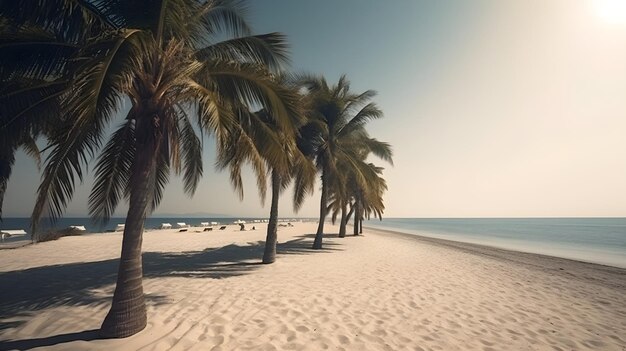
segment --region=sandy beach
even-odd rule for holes
[[[125,339],[99,340],[97,331],[108,309],[114,285],[122,233],[107,233],[63,238],[57,241],[0,251],[0,350],[324,350],[626,350],[626,270],[574,261],[366,229],[364,236],[341,239],[331,234],[325,238],[325,250],[310,250],[315,223],[296,223],[295,227],[279,227],[278,261],[271,265],[260,265],[266,226],[260,224],[255,231],[240,232],[237,226],[229,226],[226,231],[199,232],[199,227],[182,234],[174,230],[149,231],[144,234],[144,285],[148,306],[148,327],[140,333]],[[337,227],[327,226],[327,232],[336,232]]]

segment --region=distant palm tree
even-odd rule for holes
[[[366,182],[361,184],[356,184],[352,191],[354,195],[354,202],[351,211],[354,215],[354,234],[355,236],[362,232],[362,222],[364,218],[370,219],[371,215],[382,220],[382,215],[385,208],[383,201],[383,195],[387,188],[386,180],[382,176],[383,167],[378,167],[371,163],[366,166],[371,170],[367,171]]]
[[[301,130],[299,145],[304,154],[314,158],[317,167],[321,174],[320,219],[313,246],[314,249],[321,249],[323,236],[324,224],[328,211],[331,182],[336,182],[341,175],[339,169],[340,165],[347,165],[353,170],[356,177],[362,179],[363,175],[357,166],[363,152],[370,152],[388,162],[392,163],[392,153],[390,145],[370,137],[365,129],[365,125],[368,121],[382,117],[383,113],[373,102],[369,102],[375,95],[374,91],[369,90],[360,94],[350,93],[350,86],[346,77],[342,76],[336,85],[330,86],[323,77],[303,76],[299,80],[307,92],[307,112],[309,121]]]
[[[275,83],[269,69],[276,70],[288,60],[284,35],[276,33],[254,36],[242,16],[243,8],[240,1],[154,0],[23,0],[0,2],[0,22],[8,24],[9,31],[2,33],[0,52],[0,75],[4,82],[18,82],[30,77],[41,82],[23,87],[28,95],[16,88],[9,93],[28,101],[30,108],[60,98],[61,120],[49,137],[49,150],[32,217],[33,233],[37,233],[37,224],[44,213],[54,220],[62,214],[74,191],[76,178],[82,181],[87,161],[100,150],[106,129],[127,99],[131,106],[123,122],[103,148],[95,169],[95,183],[89,199],[89,211],[94,219],[107,221],[123,197],[129,200],[116,287],[111,308],[100,329],[104,337],[126,337],[143,329],[147,323],[142,281],[141,243],[145,217],[159,204],[170,170],[182,174],[186,193],[193,194],[202,174],[201,141],[196,131],[203,131],[215,135],[220,153],[231,135],[240,129],[236,110],[245,106],[261,106],[267,109],[280,128],[293,129],[289,115],[298,101],[296,97]],[[28,106],[12,119],[28,115]],[[63,87],[55,92],[49,86]]]
[[[242,111],[242,128],[239,135],[232,134],[235,138],[247,139],[251,140],[254,147],[265,162],[265,168],[270,174],[270,181],[272,193],[271,202],[264,253],[262,263],[269,264],[275,262],[276,254],[278,213],[278,205],[280,194],[294,180],[294,186],[293,205],[296,211],[300,208],[307,194],[312,193],[316,171],[314,165],[298,149],[295,140],[297,129],[289,131],[278,128],[275,119],[270,116],[267,110],[263,109],[255,113]],[[231,175],[237,175],[231,178],[234,187],[240,191],[240,196],[243,196],[241,174],[242,157],[250,153],[245,150],[251,143],[246,143],[240,146],[238,141],[227,143],[236,147],[229,148],[227,152],[221,152],[217,164],[220,168],[229,168]],[[265,196],[265,182],[259,177],[257,181],[262,200]],[[292,114],[293,124],[296,128],[303,120],[302,114]],[[279,78],[280,84],[286,85],[283,78]],[[262,173],[262,168],[257,170],[257,174]]]
[[[382,176],[383,168],[366,162],[368,152],[364,152],[356,163],[352,163],[339,169],[340,176],[333,178],[330,187],[330,198],[328,207],[332,214],[332,222],[334,223],[340,214],[339,232],[338,236],[342,238],[346,236],[346,227],[349,220],[353,213],[358,212],[355,218],[362,218],[364,215],[369,218],[371,214],[381,219],[384,211],[383,195],[387,188],[386,182]],[[358,219],[354,227],[359,228]]]

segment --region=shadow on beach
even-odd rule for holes
[[[28,320],[29,316],[40,310],[62,306],[99,306],[110,303],[112,293],[104,294],[93,291],[115,284],[118,265],[118,258],[104,261],[73,263],[69,264],[37,267],[19,271],[0,273],[0,300],[0,320],[12,319],[12,321],[0,322],[0,331],[17,327]],[[221,247],[189,252],[143,252],[143,269],[145,278],[172,277],[223,279],[248,274],[263,266],[260,262],[263,254],[264,242],[260,241],[241,245],[232,244]],[[98,339],[97,331],[83,331],[35,339],[7,341],[0,340],[0,350],[11,349],[24,350],[74,341]],[[326,242],[323,250],[311,250],[310,235],[303,235],[293,240],[277,245],[278,256],[301,254],[308,254],[338,250],[333,243]],[[147,294],[146,304],[159,305],[167,303],[166,296]]]

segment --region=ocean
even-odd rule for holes
[[[444,239],[479,244],[524,252],[535,253],[626,268],[626,218],[501,218],[453,219],[388,218],[381,220],[364,221],[364,226]],[[239,219],[250,222],[267,218],[211,218],[155,217],[146,219],[145,229],[156,229],[163,223],[175,224],[181,222],[197,226],[202,222],[218,222],[222,224],[230,224]],[[91,223],[89,218],[60,218],[54,227],[58,229],[76,225],[84,225],[88,232],[101,232],[113,230],[117,224],[124,224],[124,218],[112,218],[106,226],[98,226]],[[29,230],[30,222],[29,218],[5,218],[0,224],[0,229],[20,229]],[[5,244],[23,240],[30,240],[30,236],[16,236],[5,240]],[[44,220],[41,225],[44,230],[51,229]]]
[[[429,219],[407,218],[384,218],[383,221],[374,220],[364,221],[364,226],[412,234],[490,246],[524,252],[535,253],[619,267],[626,268],[626,218],[491,218],[469,219]]]

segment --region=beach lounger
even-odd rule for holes
[[[207,227],[209,226],[209,222],[201,222],[201,227]]]
[[[69,228],[74,229],[80,231],[86,231],[86,230],[85,226],[69,226]]]
[[[173,226],[169,223],[162,223],[160,227],[160,229],[171,229],[172,227]]]
[[[17,230],[0,230],[1,236],[1,240],[5,240],[4,239],[9,237],[23,235],[27,235],[26,231],[25,231],[21,229]]]
[[[218,229],[221,230],[225,230],[226,228],[226,226],[222,226]]]
[[[124,231],[125,227],[125,224],[117,224],[115,231]]]
[[[214,229],[211,227],[207,227],[206,229],[205,227],[203,231],[207,232],[205,231],[211,231]]]
[[[191,226],[189,225],[184,222],[178,222],[177,224],[176,222],[177,228],[187,228]]]
[[[187,232],[188,230],[188,228],[183,228],[178,231],[179,232]]]

